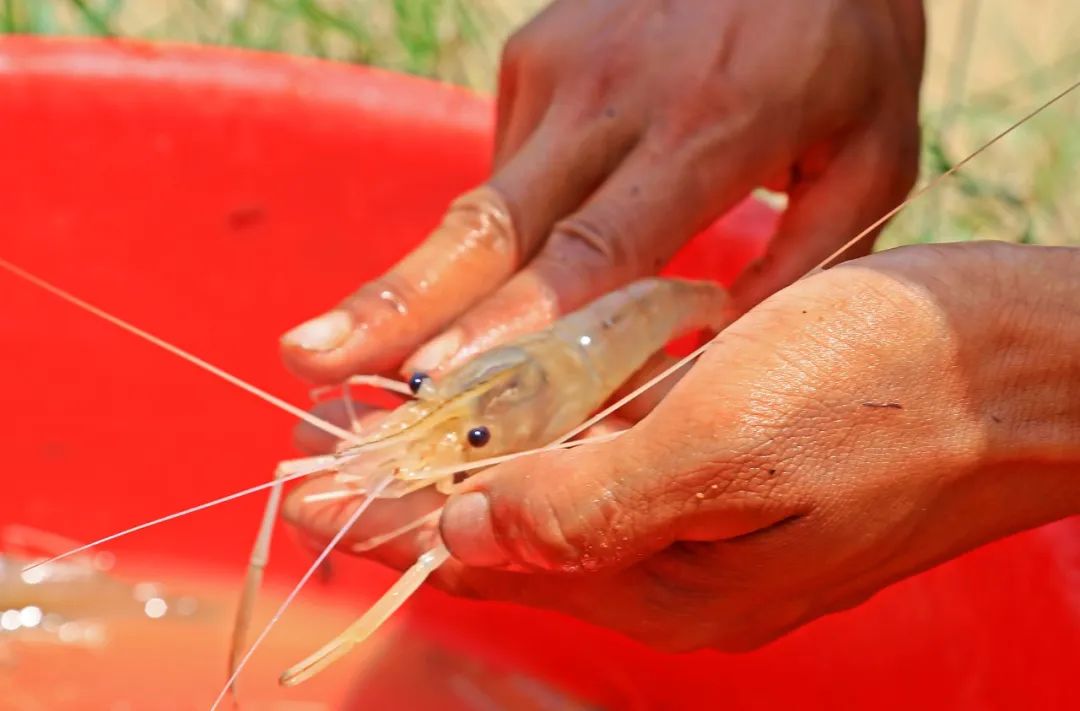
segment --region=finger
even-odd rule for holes
[[[612,442],[538,455],[496,466],[462,485],[462,491],[448,499],[440,524],[442,537],[454,557],[467,565],[503,569],[527,568],[565,572],[621,569],[652,555],[679,540],[721,540],[763,528],[792,514],[768,497],[771,481],[743,463],[743,452],[724,450],[722,433],[726,426],[737,427],[738,413],[709,413],[707,421],[695,423],[689,420],[693,413],[677,406],[671,411],[675,393],[652,416]],[[703,382],[692,384],[694,371],[680,383],[679,391],[707,386],[717,370],[712,368]]]
[[[416,338],[435,329],[481,296],[487,285],[500,283],[515,269],[522,245],[513,225],[509,206],[500,192],[486,187],[462,195],[452,204],[439,226],[421,245],[381,277],[367,283],[332,310],[298,326],[283,336],[281,346],[286,365],[300,376],[316,382],[339,382],[355,372],[385,372],[397,364]],[[461,277],[470,274],[468,282]]]
[[[581,307],[601,295],[641,277],[656,273],[688,239],[745,196],[765,171],[757,165],[746,141],[729,141],[726,151],[671,152],[665,144],[655,141],[640,144],[578,211],[558,223],[537,257],[498,290],[460,317],[450,329],[428,342],[406,361],[403,372],[421,371],[437,375],[522,334],[546,328],[560,316]],[[714,153],[723,152],[723,160],[708,162]]]
[[[356,425],[361,433],[387,415],[386,411],[358,401],[353,401],[352,406],[356,419],[355,423],[351,421],[348,408],[341,398],[318,403],[310,411],[321,419],[344,429],[351,430]],[[298,422],[293,431],[293,443],[302,452],[313,455],[333,452],[341,440],[334,436],[306,422]]]
[[[337,499],[337,494],[349,494],[350,490],[332,476],[328,475],[305,480],[291,491],[285,500],[282,509],[284,518],[310,539],[325,545],[365,502],[365,497],[356,494]],[[447,499],[430,487],[395,499],[381,499],[372,503],[349,532],[340,541],[339,550],[349,552],[351,547],[375,537],[395,531],[438,510]],[[406,567],[414,561],[421,541],[429,538],[437,523],[434,519],[428,524],[391,540],[364,554],[394,567]]]
[[[431,489],[425,489],[397,499],[386,499],[375,502],[357,525],[342,540],[341,549],[370,557],[392,566],[402,568],[411,564],[420,553],[430,548],[433,534],[437,528],[437,517],[416,526],[412,526],[441,506],[447,497]],[[315,545],[324,544],[346,523],[364,499],[330,475],[310,478],[299,484],[287,498],[284,506],[286,518],[298,528],[305,540],[313,541]],[[628,429],[631,423],[617,416],[611,416],[582,433],[579,438],[598,436]],[[318,411],[329,418],[340,417],[345,408],[338,402],[323,404]],[[358,543],[382,537],[392,534],[390,540],[359,550],[352,550]],[[386,413],[375,411],[368,416],[381,419]]]
[[[500,65],[499,84],[497,96],[493,164],[497,172],[522,146],[539,125],[551,102],[553,83],[551,72],[545,67],[537,65],[537,54],[530,44],[527,31],[523,29],[509,39],[504,48]]]
[[[451,557],[430,579],[435,586],[454,595],[488,600],[510,602],[559,612],[613,630],[662,649],[684,651],[704,644],[712,630],[709,619],[701,619],[705,590],[690,596],[678,582],[670,583],[643,567],[635,566],[626,570],[593,572],[570,576],[540,572],[520,573],[470,567]]]
[[[501,283],[533,253],[556,219],[574,209],[629,149],[627,131],[613,121],[577,119],[555,112],[533,133],[519,152],[483,187],[456,199],[440,226],[423,243],[386,274],[364,285],[336,308],[290,331],[282,338],[282,353],[288,366],[303,377],[320,382],[338,382],[354,372],[388,372],[422,342]]]
[[[918,158],[918,137],[892,125],[879,124],[853,135],[821,171],[806,175],[792,188],[789,205],[782,219],[776,235],[762,258],[744,272],[731,288],[737,312],[744,312],[782,288],[804,276],[844,244],[891,209],[903,199],[914,180]],[[844,253],[846,259],[870,253],[876,230]]]
[[[645,642],[664,647],[688,647],[700,645],[704,636],[701,631],[709,628],[702,624],[688,625],[684,618],[692,601],[686,596],[687,586],[677,581],[669,581],[645,567],[634,567],[624,571],[604,571],[571,577],[561,574],[511,572],[470,567],[451,557],[431,575],[429,582],[439,589],[458,596],[528,605],[556,611],[616,630]],[[397,539],[364,555],[402,572],[412,566],[420,556],[436,545],[437,531],[431,526],[422,531]],[[311,529],[300,529],[298,533],[305,545],[315,552],[320,551],[344,519],[335,514],[334,521]],[[391,523],[369,519],[366,529],[387,528]],[[349,542],[343,542],[338,549],[348,553]],[[699,631],[689,639],[685,633],[687,629]],[[699,604],[693,608],[696,615],[701,612]],[[349,534],[353,539],[362,534]]]

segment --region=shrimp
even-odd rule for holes
[[[482,458],[497,457],[544,446],[570,434],[652,356],[674,338],[705,328],[718,329],[728,312],[726,292],[714,283],[651,278],[634,282],[557,321],[552,327],[487,351],[448,374],[437,383],[420,373],[412,376],[409,389],[418,397],[391,412],[368,437],[357,443],[343,442],[335,455],[295,460],[277,468],[279,476],[314,466],[336,477],[346,493],[376,498],[398,498],[428,486],[449,494],[456,472]],[[372,634],[450,554],[440,541],[360,620],[313,655],[282,675],[282,684],[294,685],[306,680]],[[269,544],[281,497],[280,485],[272,490],[252,554],[233,637],[229,669],[234,677],[241,663],[236,662],[250,622],[250,610],[269,555]],[[384,542],[431,519],[432,513],[369,544]],[[350,383],[379,384],[379,380],[363,375]],[[400,392],[396,384],[382,383]]]
[[[651,356],[690,324],[711,325],[692,306],[683,317],[668,322],[682,305],[670,295],[652,301],[644,297],[666,281],[648,278],[608,295],[557,323],[549,330],[482,354],[449,375],[437,387],[419,374],[409,381],[421,401],[396,410],[370,439],[325,458],[296,460],[299,472],[309,465],[311,474],[336,462],[340,480],[367,494],[367,500],[351,515],[296,587],[294,593],[335,548],[370,503],[378,498],[400,496],[433,483],[448,493],[454,475],[470,464],[469,446],[489,443],[491,428],[484,416],[488,406],[507,420],[499,423],[503,451],[507,451],[515,435],[530,431],[528,416],[515,423],[513,403],[526,404],[528,388],[553,381],[547,392],[571,399],[549,407],[548,417],[568,416],[558,424],[586,417]],[[282,674],[279,682],[291,687],[312,677],[372,635],[451,555],[441,540],[436,541],[367,612],[343,633]],[[808,276],[841,260],[848,250],[880,229],[886,222],[1027,121],[1080,87],[1079,81],[1054,96],[992,138],[878,218],[803,276]],[[426,462],[385,460],[380,463],[392,470],[380,479],[339,461],[343,452],[360,453],[414,440],[421,432],[440,433],[445,437],[429,436]],[[709,348],[711,340],[624,397],[560,437],[553,445],[561,444],[695,360]],[[281,497],[280,487],[273,489],[253,555],[244,597],[252,596],[269,548],[269,535]],[[218,705],[255,647],[291,601],[288,597],[243,659],[234,661],[245,633],[246,617],[241,607],[230,657],[232,673],[213,707]],[[631,311],[634,306],[641,317],[619,329],[616,314]],[[519,440],[525,448],[504,458],[515,458],[547,448],[528,449],[528,444],[543,441],[538,437]],[[591,350],[596,323],[614,332]],[[378,543],[422,524],[430,515],[381,538]],[[612,365],[610,373],[586,372],[583,365]],[[515,369],[512,364],[525,365],[533,354],[544,357],[531,368]],[[556,428],[533,425],[537,434],[553,434]],[[356,383],[377,384],[380,379],[363,375]],[[279,475],[297,474],[291,466],[279,470]],[[609,360],[581,354],[605,353]],[[536,411],[544,411],[543,399],[538,397]],[[458,454],[459,464],[442,464]],[[501,394],[506,408],[497,410]],[[484,460],[495,464],[500,456]],[[561,381],[560,374],[573,374]]]
[[[674,299],[674,282],[653,281],[632,285],[561,321],[554,329],[485,354],[437,384],[418,377],[413,383],[419,400],[401,408],[371,436],[363,437],[327,422],[119,318],[0,258],[1,269],[157,346],[344,441],[344,445],[332,455],[282,462],[275,479],[121,531],[23,568],[24,574],[129,534],[268,488],[271,494],[251,558],[243,597],[253,596],[269,556],[269,533],[277,512],[284,482],[329,471],[366,500],[332,539],[239,663],[230,662],[233,673],[212,706],[217,707],[258,643],[372,500],[398,496],[432,483],[446,492],[455,473],[474,470],[494,463],[599,439],[566,441],[693,362],[711,346],[710,341],[575,427],[571,424],[602,404],[614,380],[637,370],[632,360],[649,350],[637,340],[668,338],[688,316],[661,325],[671,330],[665,335],[654,332],[650,308],[663,306],[672,315],[680,302]],[[450,554],[441,543],[420,557],[383,598],[343,634],[283,675],[285,684],[300,683],[347,652],[390,616]],[[848,250],[868,237],[888,221],[1022,125],[1080,87],[1079,81],[1050,97],[874,221],[811,270],[808,275],[838,262]],[[549,446],[513,451],[559,431],[541,418],[521,415],[513,405],[532,402],[538,413],[544,408],[565,427],[573,427]],[[233,653],[242,646],[251,606],[242,602],[234,634]],[[353,381],[406,392],[406,385],[371,376]],[[604,313],[635,314],[623,330]],[[673,289],[665,298],[643,299],[653,289]],[[602,335],[608,321],[610,333],[593,348],[592,338]],[[558,393],[565,401],[542,397],[543,393]],[[485,455],[497,452],[506,454],[479,459],[482,447]],[[638,311],[638,301],[655,305]]]

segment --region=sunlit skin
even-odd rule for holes
[[[912,0],[785,2],[573,2],[556,3],[510,41],[503,62],[494,176],[404,266],[345,300],[332,318],[282,340],[287,365],[306,378],[325,382],[355,372],[421,370],[435,378],[476,351],[538,327],[621,283],[654,271],[698,229],[763,181],[789,190],[791,206],[765,260],[745,273],[733,289],[740,317],[653,410],[617,441],[500,464],[466,481],[446,503],[441,520],[367,554],[400,568],[431,546],[437,526],[453,557],[432,579],[454,593],[558,609],[668,649],[751,649],[820,616],[859,603],[891,583],[1009,533],[1080,513],[1080,249],[978,244],[913,247],[862,257],[796,282],[800,276],[902,198],[914,178],[923,35],[921,6]],[[427,492],[410,500],[380,502],[344,545],[407,522],[445,500]],[[285,514],[315,541],[326,541],[355,506],[305,506],[300,494],[291,497]],[[303,428],[297,442],[315,452],[330,442]],[[387,289],[403,300],[405,314],[386,306]],[[492,282],[475,278],[477,268],[500,276]]]
[[[437,375],[486,348],[544,326],[619,286],[654,273],[699,230],[762,184],[788,190],[792,204],[766,258],[739,283],[734,293],[745,308],[797,278],[899,202],[912,186],[918,162],[918,88],[922,70],[923,24],[920,4],[911,0],[819,0],[797,3],[782,0],[624,0],[620,2],[571,0],[556,2],[507,42],[500,74],[494,172],[485,186],[462,197],[426,242],[380,279],[362,285],[323,320],[284,337],[282,350],[286,365],[308,381],[337,382],[355,372],[422,371]]]

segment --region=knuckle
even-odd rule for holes
[[[588,272],[594,269],[631,268],[632,254],[627,247],[625,234],[611,221],[598,219],[596,215],[587,215],[579,213],[563,220],[556,224],[549,239],[545,255],[549,260],[558,262],[563,266],[575,272]]]
[[[563,515],[564,506],[549,492],[527,498],[523,513],[523,523],[528,529],[531,535],[527,537],[529,550],[524,552],[527,561],[546,568],[551,567],[564,570],[576,570],[585,567],[588,562],[584,542],[586,537],[583,524],[580,520],[570,521]]]
[[[384,317],[402,317],[408,314],[410,306],[418,296],[417,290],[409,280],[392,271],[367,283],[345,301],[345,306],[355,312],[373,315],[377,313]]]
[[[587,58],[592,68],[588,73],[578,78],[576,82],[576,98],[581,102],[594,107],[605,105],[611,97],[620,93],[635,77],[636,58],[631,52],[616,50],[606,51]]]
[[[463,244],[473,246],[498,255],[517,255],[522,248],[521,237],[516,231],[509,196],[492,182],[459,195],[449,206],[438,229],[431,233],[420,248],[428,258],[458,251]]]
[[[752,129],[760,133],[772,123],[767,118],[767,106],[764,101],[740,89],[729,81],[716,81],[701,87],[701,101],[683,102],[674,107],[657,112],[652,118],[647,140],[654,150],[664,156],[676,154],[701,156],[708,160],[714,160],[718,152],[725,152]]]
[[[608,562],[606,554],[612,552],[607,539],[618,535],[617,526],[612,525],[614,512],[619,508],[613,497],[601,491],[593,495],[588,484],[583,488],[580,481],[574,483],[574,466],[567,463],[547,472],[545,479],[549,483],[541,487],[530,487],[523,496],[521,490],[509,495],[489,492],[496,536],[516,561],[544,570],[575,572],[598,569]]]

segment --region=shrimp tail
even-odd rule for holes
[[[382,597],[360,618],[338,636],[308,657],[284,672],[278,681],[284,686],[295,686],[309,679],[348,653],[354,647],[367,639],[414,594],[431,573],[449,559],[450,553],[440,540],[436,547],[420,556],[417,560]]]

